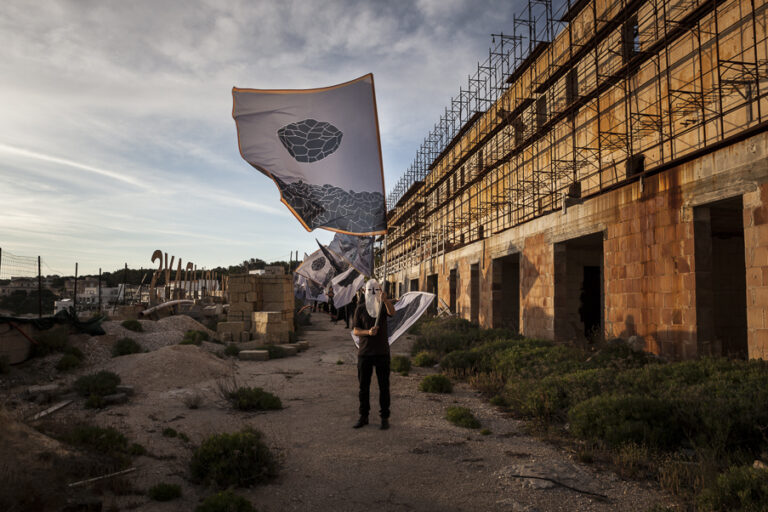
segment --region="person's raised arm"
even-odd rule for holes
[[[381,298],[382,302],[386,309],[388,315],[390,316],[394,316],[395,312],[395,310],[394,306],[387,296],[386,292],[383,289],[381,293]]]

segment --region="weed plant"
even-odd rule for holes
[[[121,326],[128,330],[135,332],[143,332],[143,328],[141,324],[138,320],[132,319],[122,321]]]
[[[231,357],[237,357],[239,354],[241,350],[235,343],[229,343],[226,347],[224,351],[224,355]]]
[[[61,426],[64,430],[58,433],[58,438],[66,443],[96,454],[107,456],[116,462],[119,467],[123,468],[129,465],[131,457],[145,454],[146,450],[141,445],[129,443],[127,438],[113,427],[101,427],[85,423],[79,423],[69,426]]]
[[[80,377],[74,384],[74,388],[81,396],[88,397],[92,395],[103,396],[114,394],[116,391],[116,387],[120,384],[121,380],[117,374],[109,371],[100,371],[100,372]]]
[[[423,392],[434,393],[441,393],[446,394],[452,392],[452,385],[450,379],[444,375],[440,374],[425,376],[419,384],[418,389]]]
[[[472,429],[477,429],[481,427],[481,423],[477,420],[470,410],[464,407],[453,406],[447,408],[445,418],[451,423],[460,427]]]
[[[149,498],[156,501],[170,501],[181,497],[182,493],[181,488],[178,484],[158,483],[149,489],[147,492]]]
[[[249,501],[229,490],[218,493],[205,498],[202,503],[195,508],[195,512],[256,512],[256,510]]]
[[[67,344],[69,329],[68,325],[59,325],[47,330],[40,332],[35,339],[36,343],[33,347],[33,356],[39,357],[43,357],[53,352],[62,352]]]
[[[167,427],[163,429],[162,434],[164,437],[174,438],[178,436],[178,432],[174,429],[170,427]]]
[[[180,343],[185,345],[189,344],[199,346],[201,345],[203,341],[209,341],[209,336],[206,331],[196,330],[189,330],[186,331],[182,340]]]
[[[131,338],[123,338],[116,341],[113,347],[112,352],[112,357],[115,357],[132,354],[139,353],[143,351],[142,347],[134,340]]]
[[[63,372],[69,371],[78,367],[81,365],[81,359],[71,354],[64,354],[61,359],[57,362],[56,367],[57,370]]]
[[[748,512],[764,511],[768,506],[768,470],[744,466],[730,468],[724,473],[718,476],[714,485],[702,492],[698,500],[699,508],[704,511],[731,512],[739,511]]]
[[[206,484],[213,484],[223,488],[232,486],[239,487],[245,487],[265,482],[277,475],[277,460],[265,443],[260,432],[254,429],[247,428],[239,432],[214,435],[208,438],[194,451],[190,464],[191,473],[196,480]]]
[[[246,387],[241,387],[236,390],[229,393],[229,399],[235,409],[246,411],[259,410],[278,410],[282,408],[282,404],[280,398],[273,394],[264,390],[259,387],[252,388]]]
[[[419,367],[431,367],[438,363],[438,359],[437,355],[433,352],[429,351],[420,351],[413,356],[412,361],[413,365]]]
[[[203,401],[203,397],[201,393],[197,391],[184,395],[182,400],[185,406],[189,409],[198,409]]]
[[[398,355],[391,358],[391,370],[394,372],[403,373],[407,374],[411,367],[411,362],[409,358],[405,356]]]

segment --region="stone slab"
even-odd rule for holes
[[[278,346],[284,350],[287,354],[288,355],[297,355],[298,351],[298,347],[294,344],[283,344],[279,345],[276,346]]]
[[[247,360],[264,361],[269,359],[269,352],[266,350],[241,350],[238,356],[240,360]]]

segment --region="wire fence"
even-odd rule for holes
[[[0,280],[5,279],[10,279],[13,277],[38,277],[38,257],[20,256],[0,249]]]

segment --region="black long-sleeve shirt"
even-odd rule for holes
[[[378,333],[374,336],[363,335],[359,336],[359,343],[358,356],[379,355],[390,355],[390,349],[388,341],[387,322],[388,313],[383,303],[379,315]],[[363,300],[355,310],[353,327],[367,331],[375,325],[375,319],[368,313]]]

